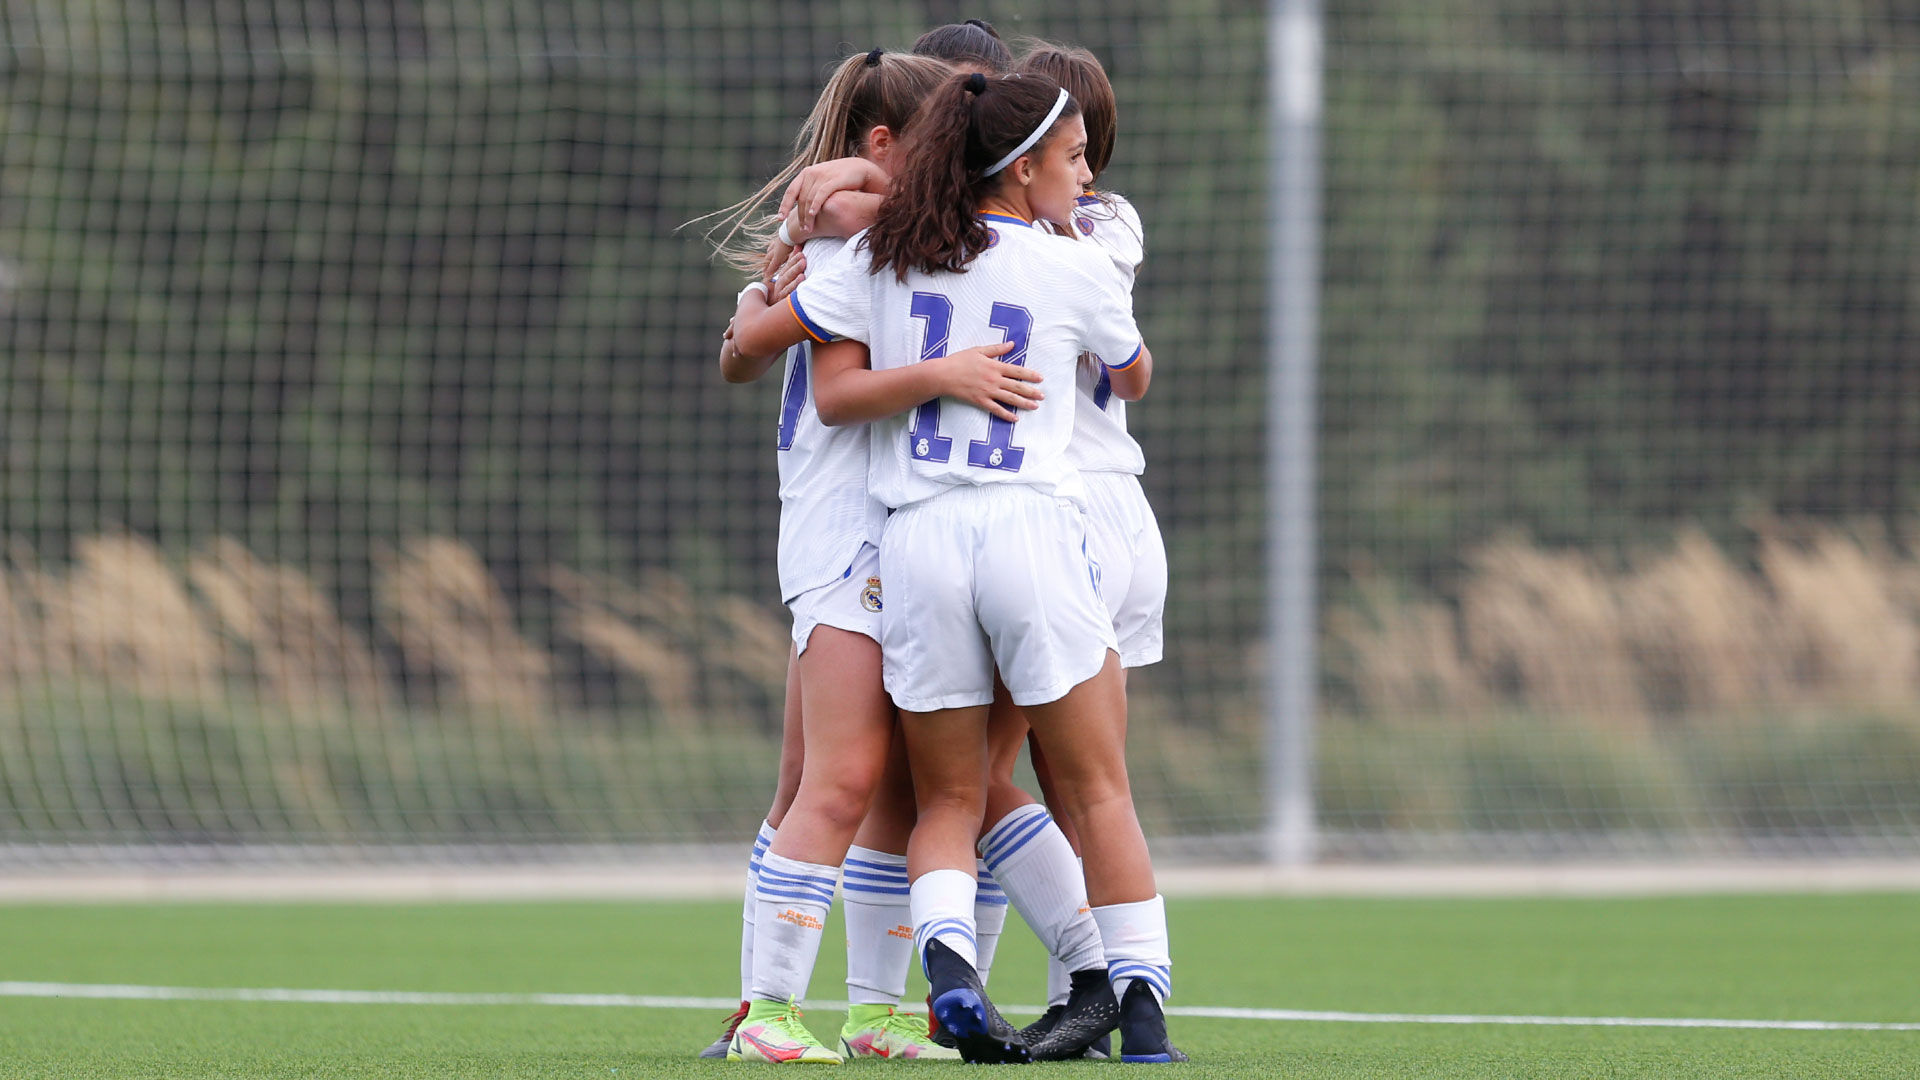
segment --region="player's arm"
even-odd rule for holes
[[[734,378],[724,355],[722,359],[723,376],[730,382],[751,381],[771,365],[773,359],[795,344],[809,340],[821,345],[831,338],[817,327],[810,327],[802,315],[795,297],[791,294],[770,305],[761,290],[750,287],[741,294],[732,324],[731,346],[740,356],[732,370],[746,372],[754,362],[761,364],[759,371],[744,378]]]
[[[790,184],[783,196],[779,212],[791,237],[797,244],[816,237],[848,237],[873,224],[890,182],[886,173],[865,158],[851,157],[816,164],[801,171]]]
[[[872,371],[868,348],[858,341],[840,341],[815,347],[813,359],[815,405],[822,422],[830,426],[869,422],[902,413],[935,398],[946,397],[972,404],[1003,420],[1016,421],[1019,410],[1033,410],[1044,396],[1037,384],[1043,378],[1037,371],[996,360],[1013,347],[1010,341],[981,346],[897,368]]]
[[[1139,401],[1146,393],[1152,376],[1152,355],[1143,341],[1136,354],[1126,363],[1118,366],[1107,365],[1108,381],[1115,396],[1127,402]]]
[[[771,286],[758,282],[750,283],[739,295],[734,316],[724,333],[719,362],[723,379],[731,383],[743,383],[758,380],[781,354],[797,340],[779,346],[766,353],[754,352],[744,344],[738,332],[744,315],[751,314],[754,319],[766,319],[768,310],[777,310],[806,277],[806,260],[803,252],[794,250],[784,264],[770,276]]]

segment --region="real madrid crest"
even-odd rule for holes
[[[867,579],[861,594],[861,602],[863,607],[872,612],[878,613],[883,610],[881,578],[875,576]]]

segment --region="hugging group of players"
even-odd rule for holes
[[[1171,967],[1165,911],[1128,785],[1126,669],[1159,661],[1167,572],[1160,532],[1138,482],[1145,461],[1126,424],[1125,405],[1147,392],[1153,362],[1132,316],[1131,289],[1145,249],[1140,218],[1123,197],[1096,187],[1117,139],[1115,95],[1098,59],[1083,49],[1038,41],[1012,49],[983,21],[931,29],[907,52],[876,49],[841,61],[801,130],[794,161],[756,194],[720,213],[719,253],[751,276],[723,339],[719,365],[728,382],[754,382],[786,359],[776,442],[782,503],[777,574],[794,622],[779,787],[750,857],[741,948],[741,1006],[703,1057],[832,1065],[854,1056],[1003,1063],[1110,1055],[1141,1064],[1185,1060],[1165,1031]],[[1047,1012],[1018,1030],[993,1007],[986,986],[1010,901],[1050,953]],[[847,928],[849,1014],[834,1048],[815,1038],[800,1015],[838,880]],[[931,987],[927,1013],[901,1008],[909,964],[918,959]],[[1029,749],[1045,805],[1013,782],[1021,750]]]

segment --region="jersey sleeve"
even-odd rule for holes
[[[872,279],[869,255],[857,236],[817,268],[810,264],[807,277],[786,302],[810,340],[822,342],[845,338],[871,343],[869,330],[872,298]]]
[[[1144,228],[1135,207],[1122,196],[1107,193],[1081,196],[1075,211],[1075,228],[1083,237],[1098,245],[1109,257],[1115,270],[1121,274],[1130,289],[1144,258]]]
[[[1134,318],[1131,294],[1117,274],[1107,265],[1104,251],[1096,251],[1083,246],[1065,266],[1067,282],[1064,292],[1073,299],[1082,336],[1081,347],[1097,357],[1108,367],[1118,370],[1131,366],[1139,357],[1144,342]]]

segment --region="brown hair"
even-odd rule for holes
[[[1092,52],[1082,47],[1037,41],[1017,61],[1016,70],[1023,74],[1045,75],[1067,89],[1080,107],[1089,139],[1085,160],[1096,182],[1111,160],[1117,138],[1117,105],[1114,90],[1100,62]]]
[[[915,54],[934,57],[951,63],[983,66],[996,74],[1007,73],[1013,64],[1012,52],[991,24],[979,19],[969,19],[964,22],[944,25],[926,31],[915,42],[911,50]]]
[[[714,244],[716,253],[730,265],[754,275],[760,271],[763,255],[778,227],[778,218],[758,213],[762,205],[779,197],[796,174],[812,164],[859,155],[868,131],[882,125],[901,135],[910,125],[924,98],[953,72],[945,62],[929,57],[876,49],[847,57],[838,65],[796,137],[794,158],[754,194],[706,217],[721,216],[706,235],[724,232]]]
[[[987,176],[985,171],[1026,140],[1054,107],[1061,89],[1044,75],[1012,75],[989,79],[976,73],[952,77],[928,99],[905,148],[905,161],[866,238],[874,272],[891,265],[901,281],[910,270],[959,272],[990,244],[991,232],[977,214],[977,205],[1004,181],[1005,172]],[[1027,152],[1041,154],[1061,120],[1077,115],[1078,106],[1070,99],[1053,126]]]

